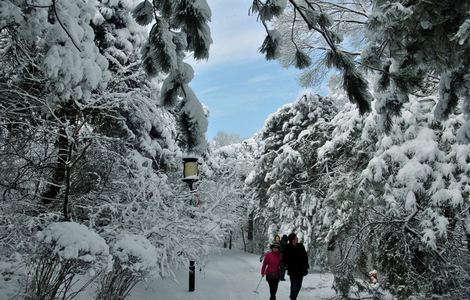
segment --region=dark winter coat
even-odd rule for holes
[[[283,237],[282,237],[280,242],[281,248],[281,253],[284,253],[288,244],[288,239],[287,235],[283,235]]]
[[[302,243],[297,243],[294,247],[290,242],[286,247],[286,248],[283,254],[283,261],[286,266],[288,271],[288,275],[293,276],[303,276],[307,275],[309,267],[308,258],[305,248]]]

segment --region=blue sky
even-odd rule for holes
[[[298,71],[293,68],[285,69],[276,61],[266,61],[263,55],[257,51],[266,35],[262,25],[256,21],[256,16],[248,16],[248,10],[253,0],[207,0],[212,10],[212,21],[210,25],[214,43],[211,47],[209,60],[201,62],[190,62],[195,70],[195,77],[191,84],[201,102],[209,108],[210,112],[209,121],[208,138],[212,139],[217,132],[237,133],[244,138],[251,137],[262,128],[266,118],[284,104],[292,102],[297,98],[302,89],[297,82]]]

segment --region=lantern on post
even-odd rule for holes
[[[188,156],[183,158],[183,181],[187,183],[191,191],[195,191],[194,190],[193,184],[199,180],[198,159],[197,157],[192,157]],[[190,259],[189,266],[189,292],[195,291],[195,261]]]
[[[184,166],[183,171],[183,181],[187,183],[189,186],[191,191],[195,190],[194,189],[193,184],[199,180],[198,159],[197,157],[189,157],[189,156],[183,158],[183,162]]]

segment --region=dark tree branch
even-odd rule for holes
[[[368,18],[368,16],[366,13],[352,9],[346,6],[341,5],[329,2],[322,1],[318,1],[318,2],[323,4],[329,6],[335,7],[340,9],[343,11],[345,11],[363,16],[363,17]],[[308,3],[309,3],[309,1],[305,1]]]
[[[321,34],[330,47],[333,51],[336,51],[336,48],[334,44],[332,44],[329,38],[323,30],[311,24],[309,20],[302,10],[302,8],[293,0],[289,0],[289,1],[300,14],[309,27],[310,28],[316,31]]]
[[[73,44],[79,52],[83,52],[82,51],[78,45],[77,45],[68,31],[64,25],[59,17],[57,10],[56,5],[57,0],[53,0],[52,7],[55,15],[60,25],[66,33],[72,42]]]

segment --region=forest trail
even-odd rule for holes
[[[196,279],[196,291],[188,293],[188,273],[185,269],[176,272],[177,282],[170,280],[151,281],[138,285],[128,299],[135,300],[236,300],[269,299],[269,291],[267,283],[264,278],[258,289],[258,293],[253,293],[260,278],[260,268],[259,255],[247,253],[237,250],[223,249],[212,255],[206,266],[201,271],[197,268]],[[302,289],[297,300],[310,300],[327,298],[336,295],[331,287],[333,278],[331,274],[324,274],[314,273],[305,277]],[[276,299],[289,299],[289,293],[290,283],[287,275],[285,281],[280,283]]]

